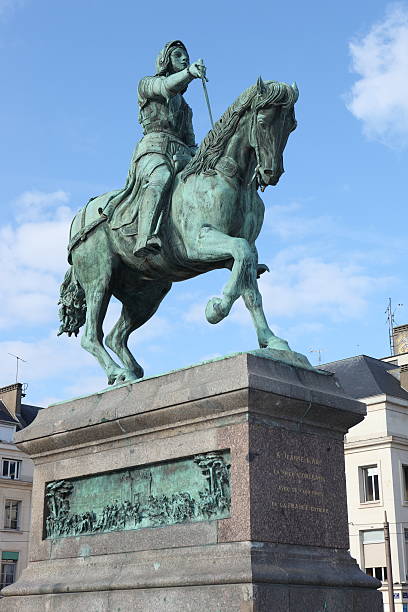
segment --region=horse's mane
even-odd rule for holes
[[[181,177],[183,181],[192,174],[197,174],[214,169],[224,150],[226,144],[233,135],[242,116],[250,107],[256,111],[268,105],[283,105],[288,107],[293,106],[297,98],[297,93],[289,84],[272,81],[267,81],[262,84],[262,93],[259,93],[259,85],[254,85],[245,90],[228,108],[203,140],[195,155],[182,172]]]

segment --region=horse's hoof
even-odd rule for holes
[[[268,267],[266,264],[258,264],[257,267],[257,279],[259,279],[262,273],[263,274],[265,272],[270,272],[269,268]]]
[[[143,369],[140,365],[139,368],[135,371],[127,369],[120,370],[119,372],[109,375],[108,380],[108,385],[118,385],[126,383],[130,383],[134,382],[143,377],[144,373]]]
[[[135,381],[143,377],[143,370],[141,367],[139,372],[138,372],[131,370],[124,370],[120,373],[118,375],[116,378],[116,384],[130,383]]]
[[[225,318],[225,314],[223,311],[221,298],[215,297],[209,300],[206,307],[205,314],[208,322],[212,324],[216,324]]]
[[[135,370],[134,375],[136,379],[140,379],[144,377],[144,370],[141,366],[137,366],[139,367]]]

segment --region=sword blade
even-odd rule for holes
[[[214,124],[209,98],[206,84],[205,79],[204,75],[202,78],[201,77],[204,93],[205,98],[208,109],[210,120],[212,128],[214,128]]]

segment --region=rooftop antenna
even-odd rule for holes
[[[318,357],[318,365],[321,365],[322,361],[321,357],[322,353],[325,349],[312,349],[312,348],[308,351],[311,353],[317,353]]]
[[[16,358],[16,384],[18,381],[19,365],[19,361],[21,361],[25,363],[29,363],[28,362],[19,356],[16,355],[11,353],[7,353],[15,358]]]
[[[388,331],[389,337],[390,355],[395,355],[394,338],[393,331],[395,323],[395,313],[397,308],[404,305],[398,302],[397,306],[393,311],[392,307],[392,303],[391,298],[389,298],[387,308],[385,312],[387,316]]]

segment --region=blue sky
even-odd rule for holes
[[[384,311],[388,297],[405,305],[396,310],[397,323],[408,323],[406,214],[408,122],[408,3],[299,1],[289,3],[208,1],[195,7],[189,3],[77,0],[0,0],[0,64],[3,86],[1,98],[0,189],[2,215],[0,221],[0,386],[11,383],[15,375],[15,362],[8,352],[24,357],[20,379],[29,384],[27,402],[44,404],[104,388],[104,374],[75,339],[56,338],[58,288],[65,272],[67,232],[71,217],[90,197],[124,185],[131,153],[141,134],[137,119],[136,86],[141,76],[153,73],[155,56],[165,41],[180,37],[189,48],[191,61],[203,57],[208,68],[208,88],[215,119],[257,77],[298,83],[300,95],[296,108],[298,129],[291,135],[285,153],[285,173],[277,186],[263,193],[267,211],[258,246],[260,258],[271,270],[260,283],[271,328],[316,363],[319,348],[325,363],[362,352],[379,358],[389,353]],[[207,323],[203,311],[208,298],[218,294],[229,272],[219,271],[175,285],[152,320],[132,336],[131,347],[149,376],[236,351],[256,348],[256,336],[242,303],[237,303],[228,319],[214,327]],[[194,81],[185,95],[193,110],[198,143],[210,127],[200,82]],[[115,303],[107,316],[107,329],[119,312]]]

